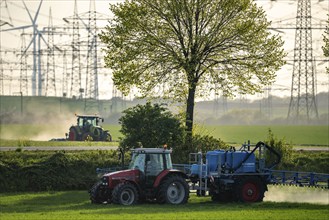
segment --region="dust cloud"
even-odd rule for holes
[[[15,122],[3,123],[0,126],[0,139],[14,139],[43,141],[47,141],[56,138],[65,138],[65,133],[68,133],[69,129],[71,125],[76,124],[76,116],[71,112],[60,113],[56,113],[49,111],[39,113],[32,113],[30,112],[22,117],[15,117]]]
[[[280,185],[276,186],[268,186],[268,190],[265,194],[265,196],[264,201],[279,202],[286,202],[305,203],[324,204],[329,205],[329,189],[324,189],[307,187],[287,186],[283,186]]]

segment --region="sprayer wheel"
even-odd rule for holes
[[[254,202],[259,202],[263,201],[265,190],[265,185],[261,179],[259,177],[255,176],[245,176],[239,180],[235,191],[236,193],[236,199],[241,202],[251,203]]]

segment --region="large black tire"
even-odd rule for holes
[[[93,141],[99,141],[101,137],[101,132],[100,128],[94,126],[90,126],[90,128],[89,132],[88,132],[93,139]]]
[[[112,136],[107,132],[104,133],[104,138],[103,136],[104,140],[102,141],[106,141],[111,142],[112,140]]]
[[[108,190],[103,186],[101,182],[97,182],[97,183],[93,185],[89,192],[91,203],[96,204],[102,204],[106,202],[107,203],[111,203],[111,195]]]
[[[180,175],[170,175],[161,182],[157,196],[157,202],[162,203],[175,204],[184,204],[188,201],[189,195],[189,187],[185,179]]]
[[[235,192],[236,192],[236,199],[241,202],[251,203],[255,202],[259,202],[263,201],[266,186],[264,183],[259,177],[255,176],[246,176],[238,180],[238,181]]]
[[[133,184],[128,182],[124,182],[117,185],[114,189],[112,193],[112,199],[113,203],[117,204],[126,205],[133,205],[137,203],[139,198],[139,196],[138,192],[136,188]]]
[[[72,126],[69,130],[69,140],[72,141],[77,141],[78,139],[78,137],[76,129],[73,127]]]

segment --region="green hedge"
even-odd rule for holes
[[[283,168],[291,170],[301,171],[308,172],[325,173],[329,173],[329,153],[328,151],[324,152],[311,152],[313,151],[308,152],[302,151],[297,151],[299,152],[295,152],[292,154],[292,158],[290,163],[285,164]]]
[[[119,166],[118,151],[70,151],[66,152],[62,151],[58,152],[36,151],[33,152],[29,151],[15,152],[17,151],[10,151],[8,152],[0,152],[0,192],[27,191],[67,190],[87,190],[97,181],[96,168],[98,167],[102,168]],[[285,163],[280,169],[284,169],[310,172],[329,173],[329,152],[293,152],[290,162]],[[127,154],[125,158],[130,158]]]
[[[67,152],[62,151],[58,152],[30,152],[24,151],[22,152],[0,152],[0,192],[17,191],[33,191],[56,190],[80,190],[89,189],[92,184],[97,180],[96,169],[98,167],[111,167],[119,165],[118,154],[116,151],[89,151]]]

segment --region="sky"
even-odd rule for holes
[[[19,62],[20,58],[21,42],[21,30],[14,30],[16,31],[1,32],[1,56],[3,60],[4,82],[4,95],[17,95],[20,90],[19,75],[20,77],[20,66]],[[266,12],[268,20],[272,21],[272,26],[276,27],[291,26],[295,23],[297,11],[297,0],[257,0],[257,4],[263,8]],[[44,0],[41,6],[39,15],[36,22],[40,31],[49,24],[50,7],[54,26],[62,28],[62,29],[68,25],[62,18],[70,19],[73,15],[74,11],[74,0]],[[31,25],[31,21],[22,1],[20,0],[1,0],[1,4],[0,19],[9,23],[14,27],[18,27],[27,25]],[[321,48],[323,45],[322,35],[325,30],[312,30],[313,44],[313,54],[319,61],[315,61],[317,74],[317,92],[328,92],[329,84],[329,76],[325,74],[325,67],[328,66],[328,61],[324,63],[325,58]],[[292,62],[288,61],[287,65],[283,66],[277,73],[276,81],[272,88],[272,95],[283,96],[290,96],[291,81],[292,75]],[[312,8],[312,24],[324,24],[328,18],[329,10],[329,0],[311,0]],[[113,93],[112,87],[111,74],[110,70],[102,68],[99,72],[99,98],[104,99],[110,99]],[[288,55],[287,59],[291,60],[293,57],[295,29],[279,29],[272,34],[279,34],[285,42],[284,48]],[[64,60],[56,60],[56,92],[55,96],[60,96],[64,90],[63,86]],[[112,18],[109,9],[109,4],[113,4],[123,1],[100,0],[95,0],[96,10],[100,17]],[[24,0],[25,3],[33,19],[40,3],[39,0]],[[78,13],[82,16],[87,16],[84,13],[89,11],[90,0],[78,0]],[[60,45],[65,48],[71,41],[71,35],[57,35],[54,40],[56,44]],[[27,47],[32,38],[32,28],[28,28],[23,32]],[[29,50],[28,62],[28,66],[32,67],[32,45]],[[104,27],[107,23],[103,20],[98,20],[98,26]],[[8,25],[2,25],[1,30],[12,28]],[[264,96],[259,94],[249,98],[260,98]],[[99,62],[104,66],[102,56],[99,56]],[[31,95],[31,82],[29,82],[29,95]],[[83,57],[81,62],[86,62],[86,57]],[[70,58],[67,58],[67,62],[70,62]],[[85,81],[84,75],[82,81]]]

